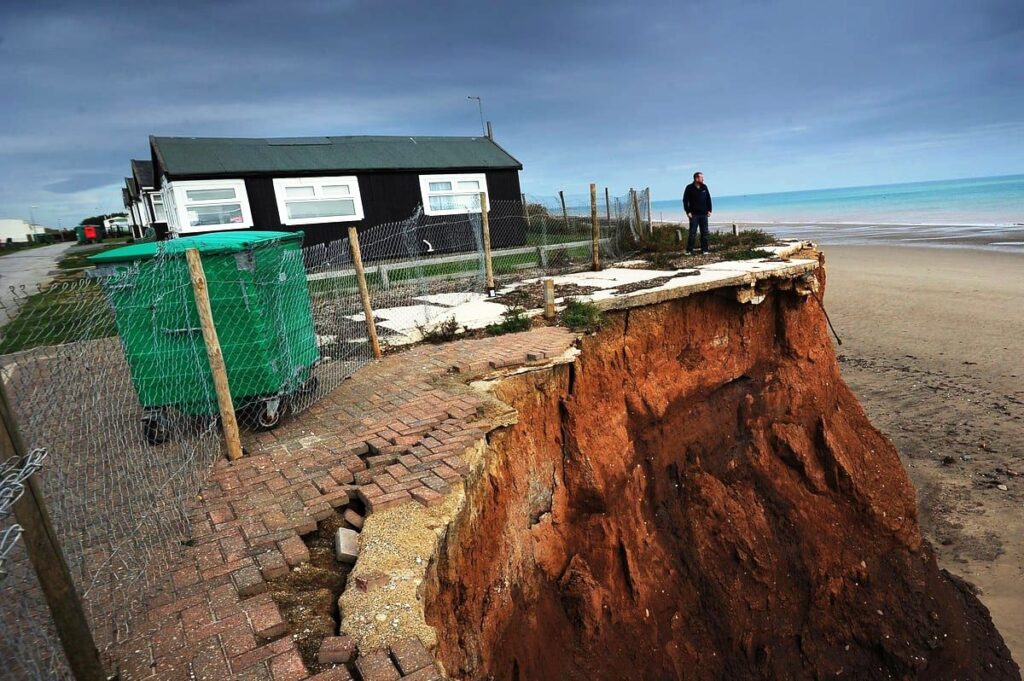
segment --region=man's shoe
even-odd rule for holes
[[[690,250],[685,251],[685,253],[686,256],[692,256],[693,254],[694,253]]]

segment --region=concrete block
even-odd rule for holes
[[[336,557],[338,561],[351,564],[354,564],[358,558],[359,552],[359,534],[354,530],[347,528],[338,528],[335,539]]]

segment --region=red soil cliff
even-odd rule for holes
[[[495,393],[519,411],[519,424],[492,434],[482,473],[467,485],[467,505],[448,532],[426,584],[426,615],[440,634],[439,658],[453,678],[513,680],[823,678],[1019,679],[1019,672],[983,606],[964,583],[939,568],[918,527],[913,490],[892,444],[873,427],[841,378],[818,299],[775,289],[756,307],[710,293],[610,315],[606,329],[582,342],[582,354],[574,364],[505,379]]]

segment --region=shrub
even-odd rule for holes
[[[531,320],[526,314],[526,309],[518,305],[511,305],[507,310],[502,313],[504,318],[502,322],[489,325],[484,329],[490,336],[497,336],[515,332],[526,331],[531,327]]]
[[[429,328],[418,325],[417,327],[423,336],[423,340],[429,343],[438,344],[453,341],[458,333],[458,324],[454,316],[446,320]]]
[[[590,332],[595,331],[603,327],[605,320],[602,312],[598,306],[591,302],[569,299],[561,316],[563,322],[571,329],[575,331],[585,331]]]

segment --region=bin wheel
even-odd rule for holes
[[[261,430],[271,430],[275,428],[280,424],[281,418],[285,409],[285,403],[280,397],[262,402],[256,412],[256,425]]]
[[[170,439],[170,424],[166,414],[163,410],[155,410],[144,413],[142,421],[143,434],[148,444],[155,446],[163,443]]]

